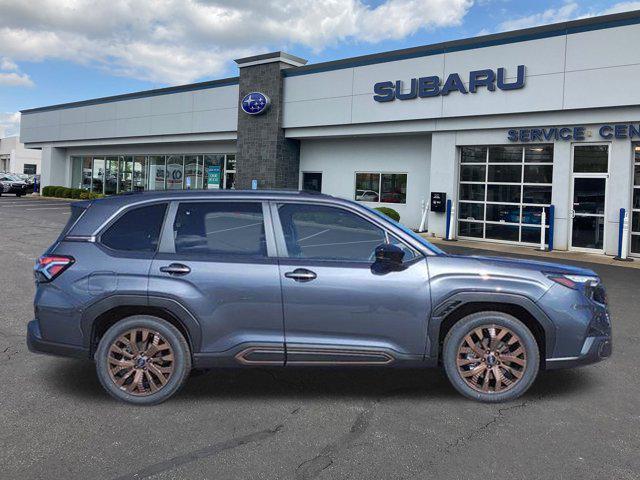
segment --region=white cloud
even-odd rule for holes
[[[1,57],[3,58],[0,58],[0,70],[5,71],[16,71],[19,69],[17,65],[14,61],[9,58],[5,57]]]
[[[561,22],[569,20],[576,17],[580,6],[575,2],[569,2],[559,8],[551,8],[544,11],[523,17],[509,20],[502,22],[499,26],[499,30],[504,31],[516,30],[534,26]]]
[[[19,67],[12,59],[5,57],[0,57],[0,85],[9,86],[14,86],[31,87],[35,85],[27,74],[21,73]]]
[[[474,0],[386,0],[374,7],[368,6],[364,0],[118,0],[102,1],[78,0],[0,0],[0,54],[16,61],[58,59],[104,68],[115,74],[163,83],[182,83],[203,77],[217,75],[229,68],[229,59],[300,45],[319,51],[343,41],[374,43],[390,39],[400,39],[424,29],[460,25]]]
[[[0,72],[0,85],[9,86],[13,86],[30,87],[35,86],[33,82],[27,74],[22,74],[14,72]]]
[[[0,137],[5,136],[19,135],[20,123],[20,112],[8,112],[4,113],[0,112]]]
[[[541,25],[556,23],[577,19],[623,12],[640,9],[640,1],[631,1],[619,2],[604,10],[586,10],[580,6],[578,2],[574,1],[566,1],[563,5],[557,8],[552,8],[526,16],[507,20],[498,25],[497,31],[508,31]]]
[[[603,15],[623,12],[626,11],[636,10],[640,9],[640,1],[628,1],[624,2],[618,3],[607,9],[598,14]]]

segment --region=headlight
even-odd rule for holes
[[[550,279],[568,288],[576,290],[580,290],[589,298],[601,304],[607,304],[607,298],[605,290],[598,276],[590,275],[580,275],[562,274],[550,272],[545,272],[545,275]]]

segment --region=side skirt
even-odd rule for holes
[[[338,346],[314,345],[289,345],[285,346],[269,344],[245,344],[232,351],[217,353],[202,353],[194,354],[194,366],[201,368],[253,366],[281,366],[304,367],[357,366],[412,367],[426,367],[435,366],[438,362],[432,362],[421,355],[408,355],[385,349],[359,348]]]

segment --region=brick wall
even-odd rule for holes
[[[258,91],[266,95],[271,99],[270,109],[260,115],[249,115],[243,112],[239,104],[237,139],[236,189],[250,189],[252,179],[258,179],[258,189],[298,189],[299,177],[299,156],[300,150],[299,141],[284,138],[284,130],[281,126],[282,120],[283,104],[282,100],[283,86],[281,71],[286,64],[279,62],[275,62],[240,68],[239,103],[247,93]]]

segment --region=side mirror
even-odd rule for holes
[[[403,269],[403,260],[405,253],[400,247],[392,244],[384,243],[375,248],[375,260],[374,266],[377,265],[377,269],[383,271],[397,271]]]

